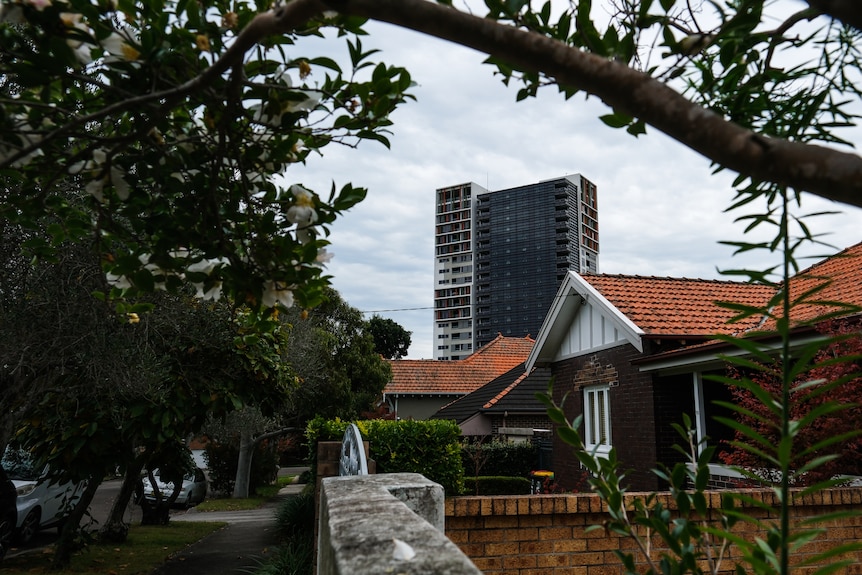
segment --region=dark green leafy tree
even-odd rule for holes
[[[374,341],[374,347],[376,351],[386,359],[400,359],[407,355],[411,342],[411,337],[412,333],[406,330],[392,319],[382,317],[375,314],[368,321],[367,330],[371,335]]]
[[[307,421],[319,415],[329,418],[340,417],[344,419],[357,418],[362,412],[372,409],[392,375],[389,366],[375,350],[374,342],[360,311],[350,306],[335,290],[326,289],[326,302],[306,313],[292,310],[282,316],[289,325],[286,361],[295,369],[298,379],[291,393],[290,407],[299,425],[304,426]]]
[[[122,314],[92,293],[106,290],[106,281],[99,264],[99,254],[85,243],[58,245],[51,261],[33,262],[26,258],[21,244],[34,234],[20,235],[21,228],[6,224],[2,240],[10,255],[0,275],[3,287],[0,356],[4,386],[3,427],[15,431],[14,440],[29,450],[40,464],[49,464],[53,481],[87,481],[87,488],[72,510],[55,557],[58,566],[67,560],[89,501],[103,479],[118,468],[125,470],[125,482],[102,534],[121,539],[128,530],[122,516],[142,469],[163,466],[164,456],[202,426],[208,416],[222,414],[251,403],[270,411],[284,398],[286,370],[272,344],[277,321],[263,325],[257,315],[235,311],[230,304],[200,300],[189,293],[178,295],[156,293],[141,301],[124,303]]]

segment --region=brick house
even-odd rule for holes
[[[528,373],[525,369],[525,364],[521,363],[511,370],[487,383],[478,389],[448,404],[435,413],[433,418],[454,420],[460,426],[463,435],[500,437],[512,441],[527,441],[539,437],[550,437],[551,422],[547,415],[547,408],[534,397],[537,392],[546,392],[551,376],[550,368],[536,367]]]
[[[478,389],[495,378],[524,363],[536,340],[529,337],[505,337],[499,334],[496,338],[467,357],[459,360],[387,360],[391,367],[392,377],[383,392],[383,398],[390,412],[403,419],[429,419],[442,407]]]
[[[737,323],[727,323],[736,313],[715,303],[724,301],[763,307],[775,293],[774,288],[740,282],[598,274],[582,276],[569,272],[541,329],[525,368],[547,367],[554,376],[554,397],[558,402],[568,393],[564,408],[570,420],[583,413],[584,421],[581,430],[587,446],[603,453],[614,447],[624,469],[632,470],[626,475],[629,488],[637,490],[656,490],[664,488],[650,471],[658,461],[670,465],[681,458],[671,447],[680,440],[670,424],[681,423],[683,413],[690,415],[699,436],[718,442],[731,436],[730,430],[712,420],[722,410],[712,402],[731,398],[725,385],[703,380],[706,374],[725,371],[719,353],[736,353],[735,349],[713,337],[717,334],[733,335],[746,334],[767,349],[776,341],[764,332],[770,327],[767,319],[753,316]],[[800,293],[816,285],[827,285],[817,299],[862,304],[862,242],[797,274],[791,281],[791,293]],[[578,477],[577,464],[570,447],[555,438],[553,458],[558,482],[565,488],[575,488],[566,479]],[[797,322],[813,319],[826,309],[821,306],[808,305],[793,312]],[[794,331],[796,341],[809,341],[818,335],[812,327],[800,324]],[[721,476],[720,467],[716,466],[714,477]]]

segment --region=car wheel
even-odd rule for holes
[[[28,543],[34,536],[38,530],[40,522],[41,513],[39,508],[34,508],[28,513],[17,532],[17,539],[18,543],[23,545]]]
[[[0,521],[0,560],[4,557],[6,552],[11,544],[13,533],[15,528],[16,518],[14,514]]]

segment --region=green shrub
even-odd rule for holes
[[[464,443],[461,448],[461,456],[466,476],[494,476],[527,477],[531,471],[535,470],[538,463],[538,447],[532,443],[513,443],[494,440],[486,443]]]
[[[303,493],[286,498],[279,505],[276,511],[276,525],[281,538],[289,539],[301,534],[314,533],[315,509],[315,498],[313,492],[309,493]]]
[[[480,476],[478,477],[465,477],[464,481],[465,485],[464,493],[468,495],[525,495],[530,494],[531,481],[525,477],[499,476]]]
[[[368,420],[356,422],[363,439],[370,442],[370,456],[376,463],[378,473],[409,472],[419,473],[443,486],[447,494],[460,494],[463,489],[464,470],[460,454],[460,429],[453,421],[441,420],[415,421]],[[309,422],[306,432],[309,449],[311,469],[316,470],[316,441],[340,441],[349,422],[317,418]]]
[[[314,549],[314,539],[311,534],[306,537],[298,537],[290,539],[277,547],[273,556],[270,560],[262,564],[254,571],[254,575],[312,575],[313,571]]]
[[[204,455],[207,462],[210,487],[213,491],[228,495],[233,492],[237,470],[239,453],[238,447],[233,444],[210,442],[205,447]],[[277,455],[263,444],[259,444],[253,456],[250,483],[250,491],[254,492],[257,487],[267,485],[274,481],[278,472]]]

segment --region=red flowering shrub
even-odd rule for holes
[[[813,362],[815,367],[796,377],[791,395],[790,414],[792,421],[798,421],[816,409],[830,402],[835,402],[848,407],[818,416],[812,423],[801,430],[793,445],[793,468],[798,469],[818,457],[834,454],[838,457],[795,479],[797,485],[808,485],[839,475],[862,475],[862,436],[853,433],[862,429],[862,321],[857,319],[831,322],[818,328],[822,334],[839,338],[820,351]],[[755,415],[736,414],[737,421],[751,428],[774,446],[778,445],[780,433],[778,416],[750,391],[741,387],[733,387],[733,401],[739,406]],[[769,463],[762,458],[738,445],[732,445],[718,456],[725,463],[749,469],[768,480],[777,480]],[[782,389],[779,365],[773,365],[752,373],[743,373],[732,367],[729,375],[735,379],[747,377],[779,401]],[[844,434],[852,434],[848,438],[825,448],[815,448],[819,442]],[[763,449],[740,431],[735,431],[735,442]]]

